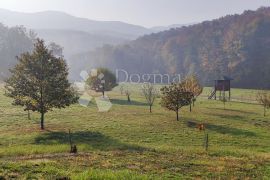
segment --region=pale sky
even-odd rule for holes
[[[245,10],[254,10],[262,6],[270,6],[270,0],[0,0],[0,8],[23,12],[36,12],[48,10],[55,10],[65,12],[78,17],[83,17],[94,20],[110,21],[110,20],[126,22],[132,24],[141,25],[147,27],[176,24],[182,24],[198,22],[205,20],[209,20],[229,14],[241,13]]]

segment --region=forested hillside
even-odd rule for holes
[[[9,28],[1,24],[0,25],[0,80],[2,80],[6,77],[8,73],[8,69],[15,65],[17,63],[16,56],[19,56],[21,53],[29,51],[33,48],[33,43],[35,36],[33,33],[27,31],[25,28],[21,27],[15,27]]]
[[[73,56],[74,63],[72,63],[73,73],[78,74],[80,70],[86,67],[102,66],[106,66],[112,69],[121,68],[133,73],[151,73],[155,72],[166,73],[181,73],[183,76],[195,72],[206,85],[212,84],[212,80],[222,75],[230,76],[234,79],[233,83],[234,87],[253,88],[270,88],[270,73],[269,69],[270,65],[270,8],[261,8],[256,11],[247,11],[240,15],[232,15],[186,27],[178,28],[142,37],[125,45],[113,46],[105,46],[89,53]]]

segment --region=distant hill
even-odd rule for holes
[[[145,28],[141,26],[133,25],[121,22],[115,21],[97,21],[91,20],[84,18],[75,17],[65,13],[56,11],[48,11],[33,13],[24,13],[11,11],[3,9],[0,9],[0,22],[8,26],[12,26],[23,25],[27,28],[34,29],[60,29],[82,31],[97,34],[95,33],[100,33],[105,32],[109,35],[116,34],[123,36],[121,37],[132,39],[145,34],[153,32],[149,29]]]
[[[188,74],[196,73],[201,80],[206,85],[212,85],[214,79],[222,75],[226,75],[234,78],[233,87],[254,88],[270,88],[270,8],[261,8],[256,11],[246,11],[240,15],[230,15],[212,21],[208,21],[198,24],[186,27],[178,28],[154,34],[144,36],[124,45],[112,46],[106,46],[90,52],[73,56],[72,60],[76,60],[76,66],[71,64],[73,75],[79,74],[80,70],[88,67],[106,66],[112,69],[124,69],[131,73],[168,73],[172,74],[176,73],[180,73],[184,76]]]
[[[98,34],[94,34],[86,32],[73,30],[51,29],[39,29],[34,31],[38,34],[36,35],[41,38],[46,40],[48,43],[51,42],[55,42],[59,45],[64,48],[63,50],[64,54],[67,59],[72,55],[93,50],[98,47],[102,47],[105,44],[117,45],[123,43],[127,42],[130,40],[115,36],[104,35]]]
[[[0,9],[0,22],[7,26],[11,27],[18,26],[23,26],[36,32],[38,36],[44,39],[48,43],[52,41],[60,45],[64,48],[64,55],[68,58],[72,55],[79,53],[85,52],[107,44],[115,45],[120,44],[129,40],[133,40],[143,35],[153,32],[153,30],[138,26],[116,21],[97,21],[91,20],[84,18],[75,17],[65,13],[56,11],[47,11],[35,13],[24,13],[11,11],[3,9]]]
[[[183,25],[174,25],[166,27],[165,26],[150,28],[134,25],[116,21],[96,21],[83,18],[75,17],[66,13],[55,11],[48,11],[33,13],[24,13],[1,9],[0,10],[0,23],[10,27],[19,26],[23,26],[36,32],[38,37],[43,38],[47,43],[54,42],[63,47],[63,52],[67,60],[73,55],[90,51],[107,44],[113,45],[117,45],[125,43],[130,40],[134,40],[143,35],[166,30],[176,27],[179,27]]]

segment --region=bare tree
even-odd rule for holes
[[[220,100],[223,104],[224,110],[226,109],[226,102],[228,101],[225,94],[225,91],[223,91],[222,96],[221,95]]]
[[[259,91],[257,94],[257,99],[258,103],[260,103],[264,108],[264,116],[266,116],[266,109],[269,109],[270,107],[270,93],[268,91],[262,90],[263,91]]]
[[[124,93],[124,85],[120,85],[120,92],[122,96]]]
[[[128,88],[127,90],[126,88],[125,93],[127,97],[127,101],[130,103],[131,102],[130,95],[131,97],[131,92]]]
[[[144,83],[142,86],[142,93],[144,96],[149,106],[149,110],[151,114],[152,112],[152,107],[157,96],[158,96],[158,92],[155,88],[153,84],[149,83]]]
[[[203,92],[203,88],[200,84],[199,81],[195,75],[193,75],[188,77],[182,82],[182,85],[185,91],[187,92],[191,92],[192,94],[192,101],[190,105],[190,112],[192,109],[192,103],[194,107],[195,103],[195,102],[198,96]]]

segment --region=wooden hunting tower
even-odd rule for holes
[[[215,83],[212,91],[209,97],[207,98],[210,99],[214,98],[216,101],[216,94],[218,90],[220,93],[220,98],[221,96],[221,92],[223,92],[225,97],[225,92],[228,91],[229,93],[229,100],[231,97],[231,80],[234,80],[231,78],[226,76],[222,76],[222,77],[216,80],[214,80]]]

